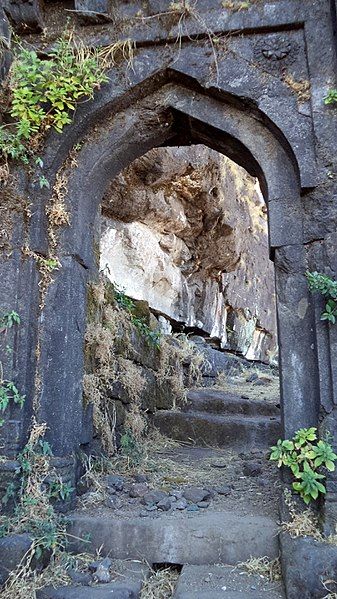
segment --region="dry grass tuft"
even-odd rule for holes
[[[117,64],[121,61],[126,61],[127,67],[133,69],[133,65],[136,48],[136,42],[130,39],[127,39],[122,41],[118,41],[113,44],[102,48],[98,50],[98,55],[100,63],[104,70],[111,68]]]
[[[288,532],[292,538],[296,538],[302,536],[310,536],[314,538],[319,541],[323,541],[324,540],[319,530],[318,525],[318,519],[310,509],[306,509],[301,512],[295,513],[296,512],[291,513],[291,520],[288,522],[284,522],[281,524],[281,528],[284,532]]]
[[[140,597],[142,599],[169,599],[173,596],[179,576],[178,570],[173,567],[169,567],[152,571],[150,577],[145,582],[142,589]]]
[[[65,552],[52,555],[50,562],[46,568],[41,572],[32,569],[32,562],[35,556],[35,552],[37,548],[37,543],[34,543],[21,561],[16,570],[12,572],[4,588],[1,593],[1,599],[36,599],[38,591],[47,586],[51,586],[55,588],[59,586],[67,586],[73,584],[72,580],[68,573],[69,568],[73,568],[77,570],[85,570],[89,563],[93,562],[93,555],[83,553],[73,556]]]
[[[267,556],[256,558],[251,558],[245,562],[239,563],[236,567],[239,569],[243,569],[251,575],[258,575],[262,576],[272,582],[276,581],[281,580],[282,576],[281,566],[279,558],[275,558],[274,560],[270,560]]]
[[[157,378],[160,383],[165,384],[169,383],[172,391],[172,408],[174,409],[180,404],[186,402],[187,390],[191,387],[199,386],[201,382],[203,373],[209,366],[204,354],[200,352],[196,345],[190,341],[187,335],[179,333],[162,339],[160,346],[160,368],[157,374]],[[187,380],[184,380],[184,366],[187,371]]]
[[[296,506],[292,498],[290,490],[284,490],[284,497],[285,503],[288,508],[290,517],[290,521],[281,523],[281,530],[289,533],[291,537],[295,538],[303,536],[310,536],[319,541],[325,540],[322,535],[319,529],[318,518],[309,507],[305,510],[297,511]]]
[[[224,0],[221,4],[223,8],[224,8],[233,12],[239,12],[243,10],[247,10],[251,6],[252,2],[252,0],[245,1],[237,0]]]

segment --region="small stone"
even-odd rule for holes
[[[109,583],[111,580],[111,576],[108,568],[104,567],[103,565],[99,565],[94,575],[94,579],[99,583]]]
[[[149,481],[149,476],[144,474],[135,474],[133,477],[134,481],[138,483],[145,483]]]
[[[107,485],[113,487],[117,491],[122,491],[124,487],[124,480],[121,476],[115,475],[109,475],[105,477],[105,481]]]
[[[132,485],[130,490],[129,495],[132,498],[140,498],[144,496],[148,491],[148,485],[145,483],[136,483]]]
[[[243,399],[250,399],[248,395],[242,394],[241,397]]]
[[[211,467],[219,469],[223,469],[227,467],[227,462],[224,460],[218,460],[216,461],[211,463]]]
[[[142,502],[145,504],[156,504],[160,501],[162,501],[166,496],[167,498],[167,494],[161,491],[150,491],[143,495]]]
[[[142,510],[139,514],[140,517],[148,517],[149,515],[149,514],[146,510]]]
[[[174,495],[170,495],[169,498],[172,504],[173,503],[177,501],[177,499]]]
[[[184,490],[183,495],[184,496],[186,500],[193,502],[191,503],[196,503],[209,499],[210,495],[209,491],[208,490],[196,487],[192,487]]]
[[[183,492],[180,490],[172,490],[171,493],[171,495],[175,497],[177,499],[181,499],[183,496]]]
[[[262,472],[262,467],[260,463],[256,462],[249,462],[244,464],[243,469],[243,475],[247,477],[254,477],[259,476]]]
[[[146,509],[147,512],[150,512],[157,511],[157,506],[155,505],[147,505],[145,509]]]
[[[189,505],[186,509],[187,509],[187,511],[191,512],[195,512],[199,511],[199,509],[198,505],[194,504]]]
[[[123,494],[124,494],[128,496],[132,486],[132,484],[131,482],[128,482],[124,483],[123,492],[122,490]]]
[[[216,492],[220,495],[228,496],[232,491],[232,488],[229,486],[231,485],[222,485],[221,487],[217,487],[216,490]]]
[[[122,502],[117,496],[113,495],[108,497],[104,500],[104,506],[111,509],[119,509],[121,506],[122,508]]]
[[[100,567],[105,569],[109,569],[111,567],[112,563],[112,562],[110,558],[106,557],[106,558],[92,562],[88,566],[90,571],[94,572]]]
[[[185,510],[187,507],[187,502],[185,498],[181,498],[176,501],[174,505],[174,508],[180,510]]]
[[[200,508],[204,508],[204,509],[209,507],[210,503],[211,502],[204,501],[200,501],[202,502],[198,502],[197,506]]]
[[[83,494],[87,493],[91,486],[91,484],[86,480],[80,479],[76,486],[76,493],[78,496],[82,496]]]
[[[257,374],[255,373],[253,373],[246,378],[246,382],[252,382],[256,381],[259,378]]]
[[[90,573],[86,572],[82,572],[78,570],[70,569],[66,572],[70,575],[69,576],[74,584],[80,584],[78,585],[86,586],[90,585],[92,581],[92,577]]]
[[[171,502],[169,498],[167,497],[157,503],[157,508],[163,511],[169,511],[171,508]]]

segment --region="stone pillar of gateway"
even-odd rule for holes
[[[11,326],[3,325],[1,337],[1,384],[13,383],[24,402],[10,401],[3,413],[4,423],[1,429],[0,493],[4,494],[9,482],[16,482],[17,457],[29,438],[32,422],[46,424],[45,436],[53,450],[54,463],[61,476],[75,487],[79,450],[92,442],[92,406],[83,404],[84,340],[88,309],[88,284],[97,280],[97,225],[102,197],[110,181],[125,167],[154,147],[202,143],[228,156],[258,179],[268,208],[270,256],[275,265],[280,364],[282,425],[284,438],[290,438],[299,428],[316,427],[324,434],[328,432],[337,448],[337,325],[320,320],[325,303],[321,295],[310,293],[305,272],[316,271],[337,279],[336,122],[337,104],[325,100],[336,86],[335,4],[327,0],[263,0],[240,3],[200,0],[194,3],[115,2],[114,7],[94,0],[74,0],[73,8],[35,0],[29,3],[6,0],[1,13],[1,75],[5,78],[15,53],[13,34],[20,36],[20,43],[47,61],[66,26],[74,30],[83,47],[98,50],[106,61],[103,79],[89,100],[70,109],[70,119],[58,131],[46,127],[36,141],[36,148],[24,163],[9,154],[1,137],[0,270],[0,314],[16,313],[20,319]],[[320,507],[326,533],[334,532],[337,521],[337,475],[330,473],[327,482],[327,494]],[[61,205],[66,211],[57,218],[55,209]]]

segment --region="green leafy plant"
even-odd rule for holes
[[[128,297],[125,293],[124,289],[120,289],[115,283],[113,287],[115,300],[120,307],[128,312],[130,316],[131,320],[133,324],[141,335],[145,338],[149,345],[152,345],[159,349],[162,335],[159,330],[152,330],[147,324],[144,317],[140,317],[135,314],[136,306],[132,299]]]
[[[5,160],[14,159],[27,163],[32,152],[30,143],[33,138],[42,134],[49,129],[54,129],[59,133],[72,121],[71,115],[75,110],[78,103],[83,98],[92,98],[95,89],[107,80],[103,66],[100,61],[98,51],[90,51],[76,45],[73,38],[68,34],[59,39],[47,60],[40,58],[35,51],[25,48],[18,43],[15,52],[15,57],[6,85],[9,90],[10,101],[7,116],[8,122],[0,126],[0,149],[2,156]],[[40,177],[40,187],[48,187],[48,182],[44,177]]]
[[[25,401],[25,395],[22,395],[13,381],[4,378],[3,366],[0,361],[0,413],[3,415],[11,402],[18,405],[22,408]],[[20,324],[21,320],[17,312],[12,310],[3,314],[0,318],[0,331],[6,335],[9,329],[16,325]],[[8,354],[12,353],[10,348],[7,344],[6,349],[6,353]],[[0,426],[4,425],[4,418],[0,416]]]
[[[4,313],[0,318],[0,326],[2,330],[11,328],[16,324],[20,324],[20,317],[17,312],[13,311],[11,311]]]
[[[18,464],[16,472],[18,482],[9,484],[2,500],[4,506],[12,499],[14,500],[14,511],[10,516],[0,515],[0,536],[12,533],[28,532],[32,537],[34,544],[34,553],[36,557],[40,557],[44,550],[49,550],[55,553],[64,549],[67,541],[64,518],[55,512],[52,503],[53,498],[67,500],[73,491],[69,482],[65,482],[59,478],[55,478],[55,472],[51,464],[52,452],[50,445],[44,438],[46,424],[39,425],[34,421],[30,436],[26,445],[16,457]]]
[[[143,453],[141,447],[139,443],[135,438],[131,431],[127,430],[121,437],[120,441],[121,451],[124,456],[128,459],[130,465],[135,466],[139,465],[141,462]]]
[[[336,324],[337,314],[337,281],[326,275],[313,271],[315,272],[307,272],[306,275],[310,291],[319,293],[328,300],[326,302],[325,309],[321,315],[321,320],[326,320],[332,324]]]
[[[49,497],[51,498],[60,499],[64,501],[70,498],[73,491],[74,491],[74,487],[72,487],[70,483],[65,483],[61,480],[57,480],[51,482],[49,486]]]
[[[290,469],[295,479],[292,485],[293,489],[300,495],[305,503],[309,504],[312,500],[316,500],[320,494],[326,494],[326,489],[322,482],[327,476],[317,469],[334,471],[337,457],[327,440],[319,440],[317,436],[317,430],[315,427],[299,429],[292,439],[278,440],[276,445],[271,448],[270,461],[276,461],[278,467],[285,466]]]
[[[337,89],[330,89],[328,92],[327,96],[324,99],[324,103],[327,105],[337,104]]]
[[[42,174],[39,178],[39,185],[41,189],[45,188],[50,189],[50,184],[46,177],[43,175]]]

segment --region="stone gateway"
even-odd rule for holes
[[[25,444],[32,416],[47,424],[46,435],[60,469],[72,481],[76,475],[76,454],[92,440],[92,413],[83,403],[84,341],[88,307],[88,284],[97,279],[98,267],[97,252],[100,205],[110,183],[122,170],[154,147],[202,144],[228,157],[258,179],[268,209],[269,251],[275,267],[280,366],[282,428],[287,439],[299,428],[314,426],[331,433],[334,447],[337,443],[337,328],[319,320],[324,305],[321,296],[310,294],[305,275],[309,269],[337,277],[337,107],[323,102],[331,89],[336,87],[336,6],[334,0],[253,0],[246,2],[223,2],[216,0],[171,3],[167,1],[102,2],[87,0],[64,2],[5,0],[0,15],[2,48],[1,73],[5,76],[11,61],[9,22],[24,42],[46,58],[68,22],[88,48],[98,48],[124,42],[124,48],[108,72],[108,79],[90,100],[80,104],[71,123],[60,133],[50,131],[38,150],[47,186],[30,169],[14,164],[15,197],[4,186],[1,204],[0,312],[15,310],[20,316],[22,324],[1,338],[1,360],[7,376],[27,398],[22,409],[14,404],[1,434],[0,488],[4,488],[13,475],[13,459]],[[327,482],[327,493],[321,508],[326,532],[334,532],[337,521],[337,477],[331,472]],[[67,221],[52,224],[49,210],[59,189],[67,209]],[[47,272],[49,256],[57,256],[58,266]],[[16,351],[5,351],[10,342]]]

